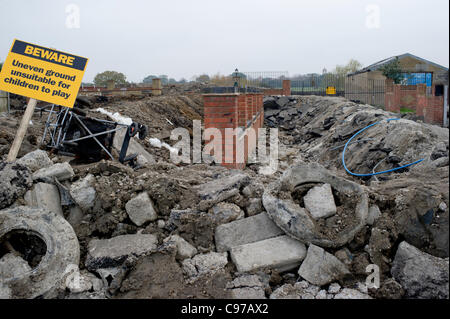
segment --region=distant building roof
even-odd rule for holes
[[[421,61],[427,64],[429,64],[442,69],[448,72],[448,68],[422,58],[421,58],[409,53],[407,53],[400,55],[391,57],[380,61],[370,65],[362,69],[350,74],[348,74],[348,76],[367,72],[376,70],[393,61],[397,58],[400,60],[406,57],[410,57]]]

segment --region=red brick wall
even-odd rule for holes
[[[291,95],[291,81],[289,80],[283,80],[282,83],[282,88],[280,89],[263,89],[263,93],[265,96],[272,95],[282,95],[287,96]]]
[[[438,125],[443,125],[444,109],[443,107],[444,103],[444,96],[434,96],[435,92],[435,88],[433,85],[432,92],[431,96],[426,95],[426,85],[418,85],[417,105],[416,114],[424,117],[425,122]]]
[[[283,80],[282,84],[283,90],[283,95],[287,96],[290,95],[291,95],[291,81],[289,80]]]
[[[407,107],[415,111],[418,116],[423,116],[426,123],[441,125],[443,125],[444,107],[444,100],[443,96],[434,96],[435,92],[435,86],[432,87],[432,94],[427,96],[427,88],[425,84],[419,84],[415,86],[415,90],[410,89],[413,86],[404,86],[393,84],[392,80],[387,80],[385,88],[385,107],[387,111],[399,113],[401,107]]]
[[[242,154],[238,154],[236,135],[227,141],[226,136],[226,128],[234,129],[240,127],[244,130],[250,128],[254,129],[257,137],[258,128],[262,127],[263,123],[263,94],[251,93],[253,94],[207,94],[203,95],[204,103],[204,128],[216,128],[220,130],[223,138],[219,141],[213,141],[214,144],[222,150],[221,165],[230,168],[240,169],[244,168],[249,156],[256,147],[256,143],[253,142],[249,144],[250,140],[244,136],[244,146]],[[243,153],[244,163],[239,162],[240,157]],[[208,138],[205,143],[212,142]],[[250,123],[249,127],[246,123]]]
[[[388,111],[398,113],[400,112],[400,105],[399,98],[400,96],[398,92],[399,92],[399,86],[394,84],[395,83],[391,80],[386,80],[385,91],[385,109]]]
[[[406,107],[410,109],[415,111],[417,103],[417,90],[415,85],[409,85],[403,86],[402,84],[399,88],[398,94],[400,95],[399,98],[400,107]]]

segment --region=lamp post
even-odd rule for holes
[[[240,79],[239,73],[237,68],[236,67],[234,74],[233,72],[233,77],[232,77],[234,81],[234,92],[237,93],[239,92],[239,84],[238,82]]]

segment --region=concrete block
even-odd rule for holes
[[[147,222],[157,220],[157,214],[154,208],[153,203],[146,192],[143,192],[126,203],[125,207],[128,214],[131,220],[138,226],[140,226]]]
[[[326,218],[336,214],[336,207],[333,196],[331,186],[330,184],[325,184],[321,186],[316,186],[309,190],[304,199],[305,208],[309,211],[314,219]]]
[[[175,244],[177,248],[177,253],[176,257],[178,260],[182,260],[193,257],[193,256],[197,254],[197,249],[180,236],[176,235],[172,235],[164,239],[165,244],[167,242],[173,241]]]
[[[86,261],[86,265],[89,270],[94,270],[100,268],[112,268],[121,265],[130,255],[138,256],[150,253],[156,250],[158,241],[156,236],[151,234],[134,234],[132,235],[126,235],[118,236],[108,239],[103,240],[95,239],[91,240],[88,245],[88,253]]]
[[[257,275],[247,275],[247,274],[236,278],[231,282],[227,283],[226,288],[230,291],[230,295],[232,299],[265,299],[265,284],[261,280],[261,278]]]
[[[210,252],[210,253],[199,255],[197,255],[190,259],[185,259],[182,263],[182,267],[185,274],[189,277],[195,277],[210,273],[213,273],[219,270],[224,268],[228,262],[227,253],[222,253]]]
[[[301,265],[298,274],[312,284],[319,286],[322,286],[335,281],[343,279],[345,275],[350,274],[348,268],[337,258],[320,247],[310,244],[306,258]]]
[[[214,217],[214,219],[216,219],[218,224],[228,223],[237,220],[241,219],[245,217],[245,215],[241,208],[235,204],[231,203],[224,202],[220,202],[213,207],[211,208],[210,212]]]
[[[286,271],[298,267],[306,255],[306,250],[305,245],[300,242],[285,235],[278,237],[265,240],[254,243],[238,246],[231,249],[231,258],[239,272],[246,272],[266,267],[278,270],[279,271]]]
[[[95,178],[92,174],[88,174],[87,176],[80,180],[72,184],[70,188],[70,193],[73,199],[78,205],[81,209],[85,211],[90,209],[90,208],[94,207],[95,203],[96,195],[96,191],[94,187]]]
[[[221,252],[229,250],[232,248],[240,245],[252,243],[279,236],[285,233],[270,219],[266,213],[262,213],[257,215],[218,226],[215,232],[215,242],[217,251]]]
[[[34,181],[38,180],[51,181],[56,178],[60,181],[71,179],[75,175],[73,170],[69,163],[65,162],[63,163],[58,163],[48,167],[42,168],[36,171],[32,176]]]
[[[241,187],[245,186],[249,183],[250,179],[248,175],[241,173],[232,173],[231,175],[214,180],[201,185],[197,186],[197,191],[201,201],[199,204],[199,208],[202,210],[207,210],[215,204],[223,201],[229,198],[238,194]]]
[[[50,167],[53,163],[50,159],[45,151],[41,150],[35,150],[35,151],[28,153],[19,159],[18,158],[17,163],[25,166],[32,172],[34,172],[42,168]]]
[[[37,207],[45,209],[50,211],[63,217],[63,213],[60,200],[60,196],[58,188],[54,185],[45,183],[36,183],[34,187],[25,194],[24,198],[28,206],[33,207]]]

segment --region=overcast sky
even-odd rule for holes
[[[90,58],[83,82],[92,81],[97,73],[107,70],[123,71],[129,81],[140,82],[148,74],[166,74],[178,80],[182,77],[189,79],[194,75],[205,73],[212,75],[218,73],[229,74],[237,67],[241,71],[288,71],[290,75],[309,73],[321,73],[324,67],[330,71],[338,64],[344,64],[353,57],[365,66],[388,57],[408,52],[448,67],[449,55],[449,0],[374,0],[370,1],[354,0],[317,0],[313,1],[275,0],[163,0],[157,1],[117,0],[73,1],[27,0],[0,0],[2,16],[0,20],[0,61],[5,59],[14,38]],[[75,19],[79,8],[79,20]]]

